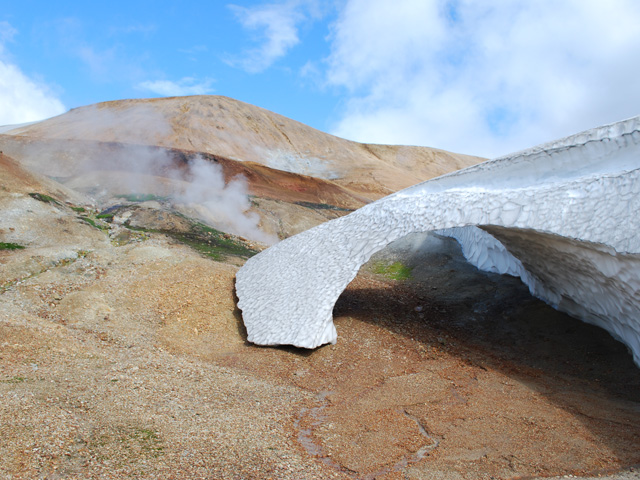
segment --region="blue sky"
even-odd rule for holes
[[[105,2],[50,2],[25,0],[5,3],[0,13],[0,125],[34,120],[58,114],[74,107],[109,100],[195,94],[221,94],[260,106],[325,131],[358,141],[424,145],[484,156],[497,156],[585,129],[640,114],[640,27],[640,3],[635,0],[539,0],[535,2],[447,0],[286,0],[218,2],[119,1]]]

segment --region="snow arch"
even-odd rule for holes
[[[591,130],[478,165],[416,185],[361,208],[349,215],[323,224],[281,242],[249,260],[236,276],[236,289],[249,341],[265,345],[287,344],[309,348],[336,341],[337,336],[332,317],[333,307],[339,296],[370,256],[395,240],[414,232],[436,231],[457,238],[469,262],[483,269],[520,276],[533,294],[555,307],[585,321],[601,326],[631,348],[636,364],[640,362],[640,116],[631,119]]]

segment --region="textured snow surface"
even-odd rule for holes
[[[361,267],[372,255],[393,241],[414,232],[434,231],[457,239],[467,259],[480,269],[519,276],[535,295],[555,307],[585,321],[601,326],[631,348],[636,362],[640,366],[640,116],[588,131],[481,164],[413,186],[368,205],[347,216],[325,223],[281,242],[247,261],[236,277],[236,289],[249,341],[265,345],[289,344],[309,348],[336,341],[337,335],[332,318],[333,305]]]

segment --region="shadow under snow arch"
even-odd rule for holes
[[[323,224],[282,241],[249,260],[236,274],[236,289],[249,341],[264,345],[289,344],[310,349],[337,340],[337,334],[332,317],[333,305],[361,267],[375,253],[390,243],[411,233],[432,231],[457,238],[468,261],[482,269],[519,276],[535,295],[560,310],[604,328],[631,349],[636,365],[640,362],[640,116],[588,131],[481,164],[419,184],[374,202],[346,216]]]

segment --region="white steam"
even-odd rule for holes
[[[259,227],[260,218],[258,214],[250,211],[251,204],[249,199],[247,179],[243,176],[236,176],[226,184],[222,169],[219,165],[206,161],[200,155],[191,160],[188,172],[188,187],[179,195],[175,197],[175,201],[182,203],[189,208],[195,211],[200,218],[206,222],[244,237],[272,245],[277,241],[277,237],[263,232]]]
[[[340,173],[330,169],[325,158],[306,156],[291,152],[282,149],[272,150],[261,148],[256,148],[257,153],[263,160],[264,164],[271,168],[293,173],[317,177],[329,180],[334,180],[340,178]]]
[[[186,210],[217,229],[271,245],[277,241],[277,237],[261,231],[259,215],[251,211],[247,179],[239,174],[227,183],[221,166],[199,154],[152,146],[171,136],[174,130],[161,112],[147,104],[111,107],[107,104],[80,108],[40,124],[34,135],[48,140],[24,142],[22,135],[29,137],[33,132],[19,130],[16,135],[0,137],[0,148],[35,171],[58,178],[71,188],[79,188],[98,197],[110,197],[123,194],[153,194],[169,198],[175,208]]]

